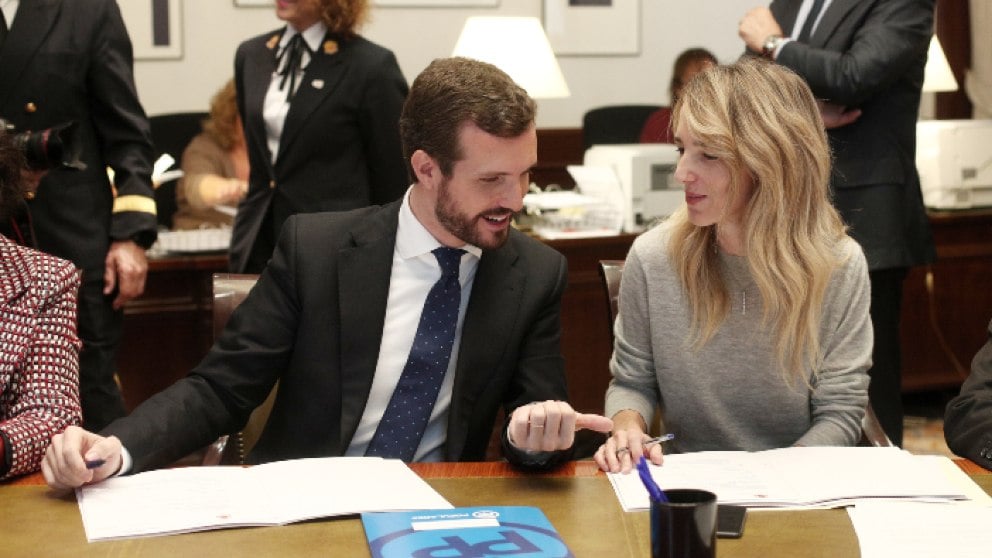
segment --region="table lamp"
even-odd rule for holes
[[[534,17],[482,17],[474,16],[467,19],[456,44],[452,55],[466,57],[490,63],[503,70],[534,99],[569,97],[570,92],[539,20]]]

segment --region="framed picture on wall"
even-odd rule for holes
[[[544,0],[543,8],[543,22],[550,44],[557,55],[638,55],[640,46],[640,0]]]
[[[384,7],[495,7],[499,5],[499,0],[373,0],[373,5]]]
[[[158,59],[182,59],[182,17],[180,0],[153,0],[133,1],[118,3],[129,35],[132,43],[135,60]]]
[[[275,6],[273,0],[234,0],[234,5],[237,7],[265,7],[274,8]]]

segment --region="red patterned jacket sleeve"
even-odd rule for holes
[[[76,330],[76,298],[80,279],[77,271],[70,262],[31,250],[19,247],[0,237],[0,370],[0,431],[6,439],[10,466],[0,479],[37,471],[52,437],[70,425],[80,424],[78,357],[81,344]]]

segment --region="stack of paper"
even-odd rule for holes
[[[225,251],[230,247],[232,235],[232,229],[228,227],[217,228],[170,231],[160,231],[156,242],[153,247],[154,251],[182,254],[192,254]]]
[[[858,537],[862,558],[887,558],[891,556],[929,558],[936,556],[953,556],[957,558],[986,557],[992,544],[992,499],[951,461],[942,456],[917,456],[921,460],[929,460],[945,469],[948,477],[958,481],[969,496],[969,501],[941,502],[926,502],[890,500],[863,500],[847,510]]]
[[[985,558],[989,556],[992,545],[992,505],[950,505],[939,503],[872,501],[859,503],[847,510],[858,537],[861,557],[866,558],[885,558],[896,556],[903,558],[931,558],[939,556],[952,556],[956,558]]]
[[[175,160],[170,154],[164,153],[153,163],[152,181],[155,188],[166,182],[178,179],[183,176],[183,171],[179,169],[168,170],[175,164]]]
[[[281,461],[252,467],[194,467],[160,470],[110,479],[98,484],[77,489],[77,499],[88,541],[237,527],[277,525],[315,518],[355,514],[362,512],[452,508],[449,503],[401,461],[367,457],[343,457]]]
[[[652,475],[663,489],[686,488],[706,489],[717,494],[720,503],[759,507],[839,507],[867,499],[908,499],[932,501],[964,500],[975,494],[968,486],[978,487],[948,460],[941,458],[952,467],[946,467],[938,460],[916,456],[897,448],[853,447],[794,447],[758,452],[721,451],[666,455],[662,466],[651,466]],[[649,509],[649,498],[637,474],[609,474],[609,476],[624,511]]]

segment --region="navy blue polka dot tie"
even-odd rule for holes
[[[460,260],[464,250],[441,247],[433,251],[441,269],[441,276],[428,293],[409,357],[377,429],[366,451],[366,455],[412,461],[419,445],[435,403],[450,360],[459,310],[461,291],[458,279]]]

